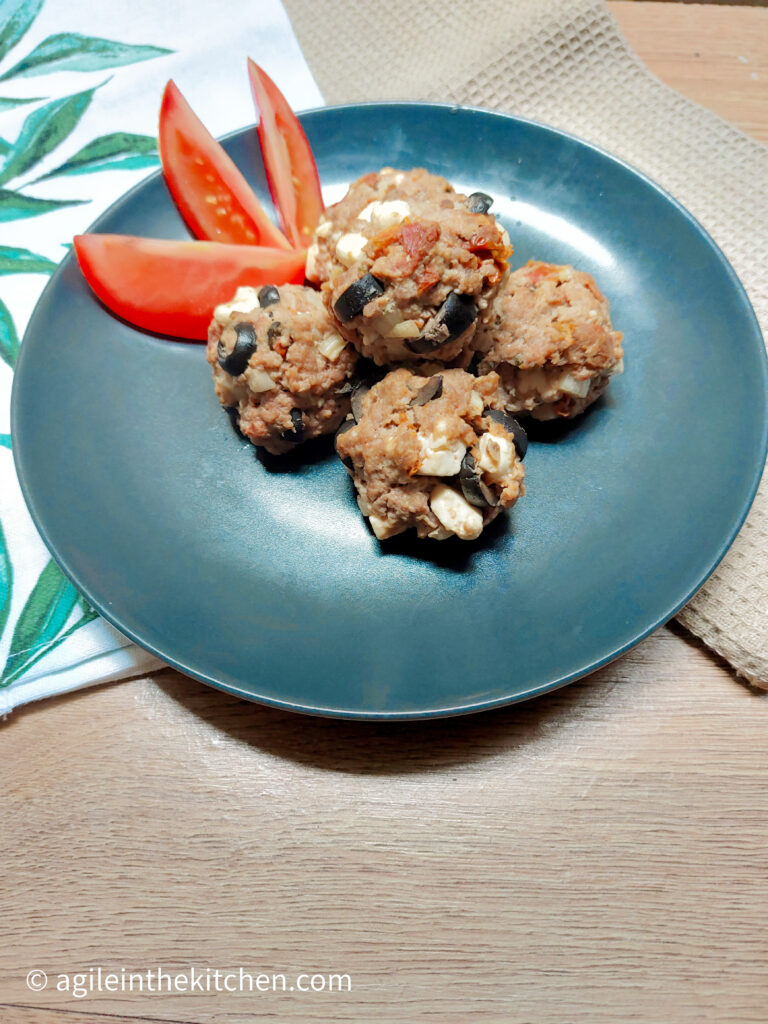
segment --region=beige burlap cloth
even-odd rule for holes
[[[602,0],[283,0],[307,59],[327,103],[398,99],[447,101],[502,110],[556,126],[605,148],[644,171],[680,200],[714,237],[731,262],[749,294],[766,338],[768,334],[768,149],[659,82],[631,52]],[[679,620],[752,683],[768,688],[768,478],[766,474],[745,526],[714,575],[680,614]]]

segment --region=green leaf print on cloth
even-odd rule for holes
[[[37,661],[59,644],[77,629],[96,618],[97,614],[61,572],[51,559],[41,573],[20,615],[13,633],[8,657],[0,682],[0,686],[7,686],[29,669]],[[82,611],[80,618],[68,629],[64,628],[73,610],[79,606]]]
[[[15,365],[19,347],[18,336],[13,319],[6,305],[0,299],[0,358],[13,369]]]
[[[42,6],[44,0],[0,0],[0,60],[4,57],[20,40],[34,21]]]
[[[168,49],[151,46],[127,44],[107,39],[84,36],[76,33],[61,33],[48,37],[6,73],[0,76],[0,80],[43,75],[56,71],[75,71],[84,72],[116,67],[151,59],[171,53]]]
[[[36,110],[25,119],[21,132],[6,157],[0,173],[0,185],[5,183],[29,170],[57,147],[76,127],[86,110],[95,92],[100,86],[92,88],[51,102]]]
[[[0,276],[23,273],[41,273],[50,274],[55,270],[57,265],[54,261],[23,248],[0,246]]]
[[[37,216],[59,209],[89,202],[89,200],[54,200],[33,198],[12,190],[0,189],[0,222],[22,219]]]
[[[159,162],[156,138],[118,130],[80,141],[80,148],[72,155],[64,153],[48,161],[53,171],[37,167],[60,147],[76,128],[87,123],[86,115],[96,92],[105,82],[63,97],[55,85],[38,90],[47,96],[26,97],[0,96],[0,114],[30,105],[16,138],[4,128],[0,137],[0,223],[36,218],[28,227],[29,244],[51,251],[52,232],[36,230],[42,216],[92,200],[38,197],[24,194],[30,171],[40,181],[114,170],[134,170],[152,167]],[[97,613],[50,559],[37,577],[27,566],[27,550],[0,529],[0,638],[7,653],[4,666],[0,660],[0,688],[10,687],[80,628],[98,618]],[[52,34],[8,59],[0,80],[9,82],[2,92],[14,92],[14,81],[62,72],[96,72],[165,56],[174,50],[66,32]],[[16,47],[43,8],[44,0],[0,0],[0,61]],[[31,249],[0,244],[0,276],[23,274],[52,274],[59,262]],[[0,299],[0,361],[14,371],[19,353],[22,324]],[[3,473],[13,473],[10,434],[0,434]],[[31,566],[39,564],[39,545],[29,545]],[[4,389],[12,378],[6,369],[0,381]],[[102,119],[102,130],[122,125]],[[14,618],[9,617],[15,589]],[[70,661],[82,658],[76,649]],[[16,607],[23,606],[16,619]]]
[[[1,636],[7,621],[10,609],[12,595],[13,575],[12,565],[9,557],[1,524],[0,525],[0,636]]]
[[[45,97],[16,98],[4,97],[0,97],[0,113],[9,110],[14,109],[19,106],[27,104],[41,102]]]
[[[139,169],[152,166],[158,163],[157,140],[150,136],[119,132],[102,136],[89,143],[61,165],[35,180],[40,181],[59,176],[86,174],[113,169],[128,170]]]

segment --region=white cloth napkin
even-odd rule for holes
[[[151,0],[126,0],[94,6],[81,0],[65,4],[39,0],[4,0],[0,25],[0,172],[16,170],[0,187],[0,392],[0,716],[26,702],[81,687],[150,671],[162,664],[95,615],[57,569],[33,527],[20,494],[12,461],[9,415],[13,357],[38,297],[74,234],[83,232],[109,205],[158,165],[152,151],[161,94],[166,81],[172,77],[211,132],[217,137],[255,121],[246,68],[249,55],[273,77],[297,111],[324,103],[279,0],[187,0],[158,4]],[[31,200],[80,204],[44,207]]]

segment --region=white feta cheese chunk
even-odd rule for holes
[[[456,534],[461,540],[473,540],[480,536],[483,526],[483,517],[479,510],[468,503],[461,493],[444,484],[438,484],[432,491],[430,497],[430,506],[433,513],[444,528]]]
[[[456,475],[460,469],[466,448],[460,444],[452,448],[433,448],[425,443],[425,439],[421,438],[422,450],[422,456],[417,474],[423,475],[443,476],[447,477]]]
[[[228,302],[217,305],[214,310],[214,320],[221,325],[226,324],[231,314],[237,312],[247,313],[259,306],[258,295],[258,290],[249,286],[242,286],[237,288],[234,297]]]
[[[470,413],[474,416],[478,417],[482,416],[484,408],[484,404],[482,396],[477,392],[473,391],[470,396],[469,405]]]
[[[380,231],[400,223],[408,217],[411,212],[409,204],[402,200],[393,200],[385,201],[375,200],[367,205],[358,215],[358,219],[371,223],[374,228]]]
[[[372,218],[372,222],[374,226],[381,230],[391,227],[403,222],[412,213],[409,204],[403,200],[390,200],[388,201],[381,201],[378,205],[378,209],[374,211]]]
[[[330,220],[322,218],[319,223],[316,229],[316,233],[317,237],[324,238],[328,237],[332,230],[332,224]]]
[[[621,375],[624,371],[624,361],[622,357],[610,370],[610,375]]]
[[[449,439],[446,435],[446,424],[441,419],[438,423],[434,434],[424,433],[419,433],[418,438],[420,446],[420,463],[416,475],[454,476],[459,472],[462,460],[466,451],[466,447],[460,439]]]
[[[307,250],[305,266],[305,275],[309,280],[316,281],[319,279],[319,269],[318,265],[319,249],[317,243],[312,243]]]
[[[367,241],[364,235],[357,233],[348,233],[341,236],[336,246],[336,256],[345,266],[350,267],[360,258]]]
[[[505,437],[486,433],[481,436],[478,445],[478,454],[475,462],[490,482],[497,482],[509,473],[514,463],[515,451],[513,442]]]
[[[393,535],[394,531],[393,527],[389,525],[379,517],[375,515],[369,515],[369,521],[370,525],[377,539],[382,540],[386,539]]]
[[[501,235],[504,246],[510,246],[511,242],[509,234],[507,230],[502,225],[501,230]]]
[[[321,354],[330,361],[335,362],[348,343],[338,332],[331,332],[318,341],[316,347]]]
[[[562,375],[559,381],[559,386],[560,390],[575,397],[582,398],[587,397],[590,387],[591,380],[587,379],[581,380],[567,373]]]
[[[244,376],[251,391],[255,393],[261,393],[269,391],[276,387],[275,382],[267,372],[261,368],[248,368],[245,372]]]
[[[442,526],[439,526],[428,533],[427,536],[432,539],[441,541],[449,538],[454,535],[452,531],[446,529]]]

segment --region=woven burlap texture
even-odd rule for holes
[[[768,150],[720,118],[674,92],[649,73],[627,45],[610,13],[600,0],[385,0],[284,0],[308,62],[328,103],[374,100],[436,100],[497,109],[553,125],[607,149],[651,176],[688,208],[720,245],[744,284],[759,319],[764,337],[768,337]],[[679,615],[679,620],[753,684],[768,688],[768,477],[766,473],[749,517],[732,547],[712,577]]]

